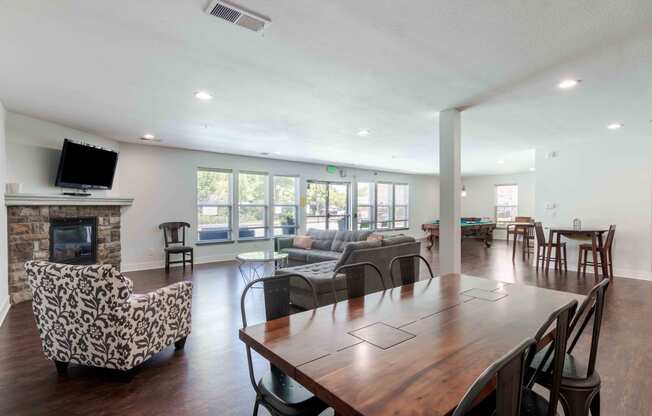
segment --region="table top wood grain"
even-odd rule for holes
[[[342,415],[448,415],[452,412],[468,387],[483,370],[523,339],[533,336],[551,312],[574,299],[583,300],[580,295],[462,275],[446,275],[327,306],[241,329],[240,339],[322,399]]]

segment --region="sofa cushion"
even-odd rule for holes
[[[305,263],[307,262],[307,255],[309,251],[309,250],[302,249],[298,248],[285,248],[280,251],[288,254],[288,258],[291,260],[300,262]]]
[[[331,248],[332,242],[337,232],[336,230],[325,230],[309,229],[307,234],[313,238],[312,249],[321,250],[330,250]]]
[[[373,233],[369,235],[366,240],[369,241],[382,241],[384,238],[385,237],[381,234],[375,234]]]
[[[331,251],[321,250],[311,250],[305,254],[307,254],[307,263],[313,263],[326,261],[337,260],[340,258],[341,253]]]
[[[407,243],[412,243],[416,241],[414,238],[406,235],[397,235],[385,237],[382,241],[382,246],[388,246]]]
[[[297,235],[293,240],[293,247],[302,249],[309,250],[312,248],[313,240],[311,236],[301,235]]]
[[[281,269],[276,272],[276,275],[292,273],[298,273],[306,277],[315,287],[317,294],[327,293],[332,291],[332,278],[335,267],[336,261],[328,261],[324,262],[310,264],[286,268]],[[308,290],[304,281],[299,278],[290,278],[290,287],[294,289],[304,290]],[[335,283],[336,290],[346,290],[346,283],[343,274],[338,276]]]
[[[378,248],[382,246],[381,241],[359,241],[355,242],[351,242],[346,244],[341,256],[336,266],[338,267],[347,263],[350,256],[353,251],[357,250],[373,248]]]
[[[330,250],[338,252],[343,252],[345,244],[350,242],[354,242],[366,240],[371,233],[371,231],[363,230],[358,231],[337,231],[334,237]]]

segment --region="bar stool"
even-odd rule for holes
[[[537,272],[539,268],[539,263],[541,263],[542,271],[545,267],[546,262],[555,261],[555,269],[559,268],[560,271],[562,264],[566,272],[567,270],[567,251],[565,242],[558,244],[552,241],[552,247],[555,248],[555,257],[546,258],[546,249],[548,245],[546,241],[545,234],[541,222],[535,222],[535,234],[537,243],[536,266]]]
[[[606,262],[609,272],[609,278],[613,278],[613,265],[612,246],[615,235],[616,225],[610,225],[606,240],[603,246],[598,248],[600,261],[598,262],[598,266],[602,268],[602,262]],[[581,269],[582,273],[582,276],[586,276],[586,270],[587,266],[594,266],[593,262],[588,260],[588,256],[589,252],[592,252],[592,244],[586,243],[579,245],[578,274],[579,277]]]

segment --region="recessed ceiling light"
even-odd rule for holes
[[[624,124],[620,123],[611,123],[607,125],[607,128],[611,130],[616,130],[621,128],[624,127]]]
[[[530,166],[529,171],[533,172],[537,170],[533,167],[531,167]]]
[[[498,160],[497,163],[500,164],[504,164],[505,162],[505,161],[501,159],[502,160]]]
[[[147,133],[143,135],[141,139],[146,140],[154,140],[155,138],[155,136],[154,135],[150,133]]]
[[[563,89],[568,89],[573,88],[578,85],[581,81],[582,80],[571,79],[567,79],[562,81],[558,84],[558,88]]]
[[[198,91],[194,94],[196,98],[202,101],[208,101],[212,100],[213,96],[208,92],[206,91]]]
[[[357,134],[360,136],[368,136],[370,133],[371,132],[367,129],[360,129]]]

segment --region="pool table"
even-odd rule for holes
[[[467,238],[479,239],[479,240],[483,241],[486,247],[490,247],[493,240],[493,232],[496,227],[496,221],[473,217],[463,217],[461,220],[461,231],[462,239]],[[436,220],[430,223],[422,224],[422,230],[427,233],[428,245],[428,249],[431,249],[434,244],[435,239],[439,239],[439,220]]]

